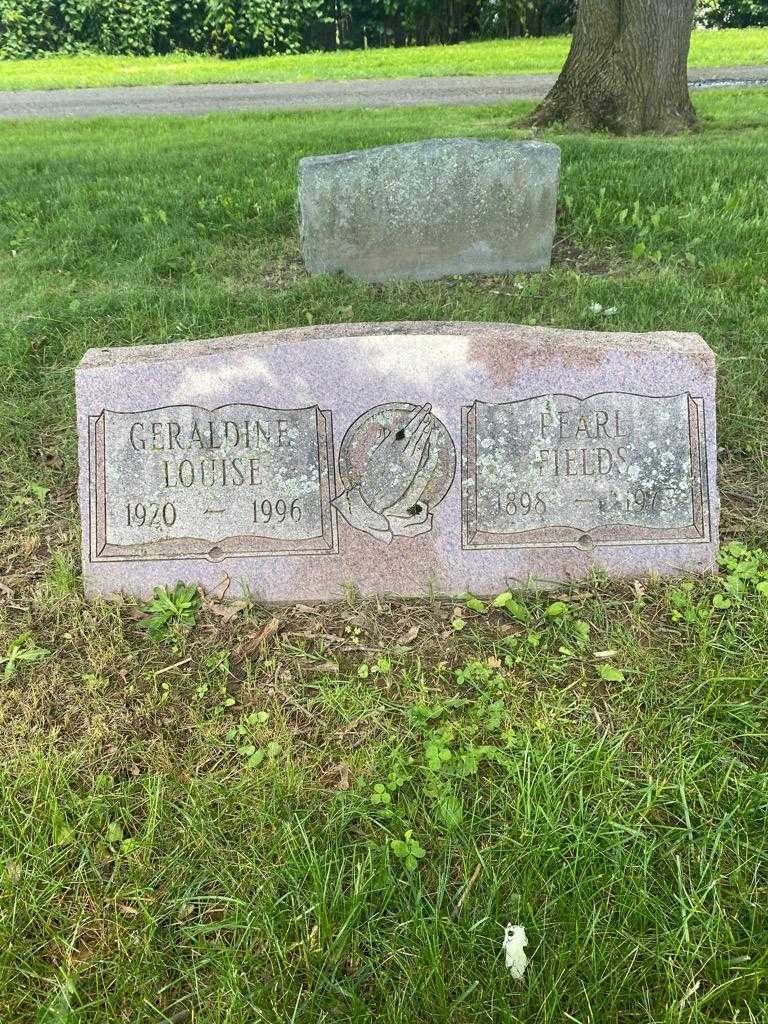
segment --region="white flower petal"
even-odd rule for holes
[[[506,967],[510,970],[511,976],[517,980],[522,980],[528,964],[528,959],[523,949],[529,943],[523,925],[514,925],[507,923],[505,930],[505,936],[503,944]]]

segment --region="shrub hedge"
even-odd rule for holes
[[[447,43],[476,38],[548,33],[568,30],[574,0],[327,0],[0,0],[0,56],[10,58],[34,57],[47,52],[74,52],[86,50],[115,54],[155,54],[178,50],[214,54],[226,57],[372,46]]]
[[[229,57],[372,46],[449,43],[470,39],[538,35],[569,30],[576,5],[575,0],[0,0],[0,58],[34,57],[49,52],[93,51],[114,54],[158,54],[178,50]],[[739,27],[752,24],[768,24],[768,0],[701,0],[698,13],[700,23],[715,27]]]

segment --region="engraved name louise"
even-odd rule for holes
[[[463,409],[462,542],[465,549],[553,546],[576,546],[587,549],[597,544],[699,542],[709,540],[707,480],[703,400],[686,394],[658,397],[611,392],[582,398],[557,393],[498,404],[477,402]]]
[[[327,554],[338,549],[331,500],[335,491],[331,414],[316,407],[283,410],[241,403],[209,410],[194,406],[173,406],[138,413],[105,411],[90,419],[91,499],[90,545],[92,559],[203,557],[214,559],[228,555]]]

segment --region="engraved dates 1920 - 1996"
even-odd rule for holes
[[[337,551],[336,523],[331,504],[335,486],[331,414],[318,408],[278,409],[242,404],[209,410],[187,405],[136,412],[105,411],[91,419],[91,560],[156,559],[197,556],[214,559],[230,555],[328,554]]]

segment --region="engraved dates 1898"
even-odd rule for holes
[[[709,540],[706,453],[702,400],[685,394],[663,397],[611,392],[582,398],[559,393],[497,404],[477,402],[463,410],[462,503],[463,546],[467,549],[668,542]]]

